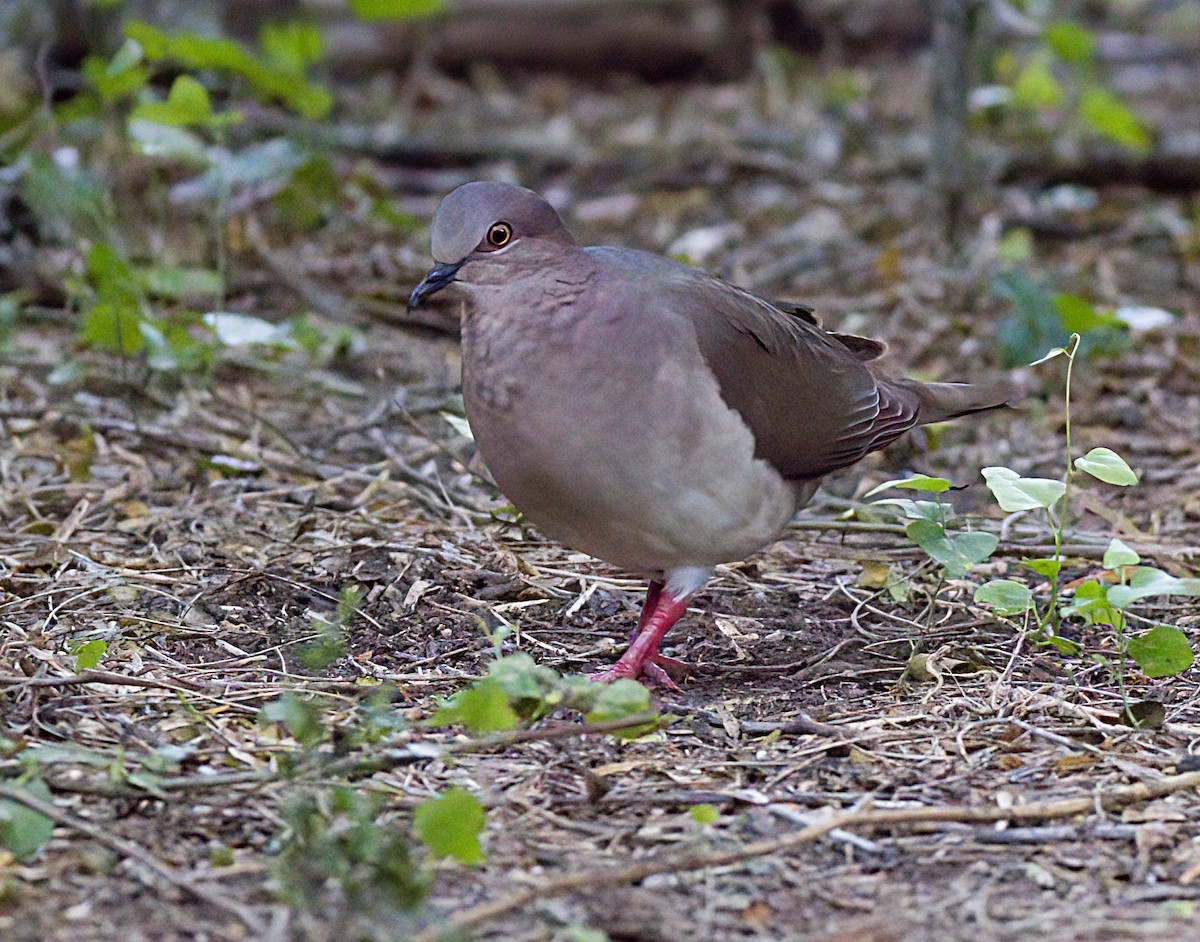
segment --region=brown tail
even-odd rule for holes
[[[891,381],[896,385],[915,393],[919,400],[918,422],[923,425],[950,420],[970,414],[1009,406],[1007,391],[995,384],[983,386],[955,383],[924,383],[912,380],[899,379]]]

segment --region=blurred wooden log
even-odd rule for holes
[[[929,42],[934,0],[447,0],[444,13],[426,20],[360,22],[350,14],[345,0],[227,0],[226,28],[234,35],[250,41],[265,20],[303,14],[321,23],[326,41],[326,61],[337,75],[355,77],[386,69],[404,69],[418,56],[433,59],[439,66],[459,72],[478,62],[587,74],[629,72],[649,78],[707,77],[723,79],[747,75],[757,54],[771,41],[812,53],[829,46],[854,55],[915,48]]]
[[[1087,145],[1078,156],[1066,157],[1049,148],[1026,148],[1010,153],[998,175],[1001,182],[1035,181],[1044,186],[1062,183],[1074,183],[1090,186],[1121,185],[1140,185],[1155,191],[1188,194],[1200,189],[1200,133],[1186,129],[1162,132],[1149,154],[1141,155],[1106,144]]]
[[[746,75],[769,36],[766,0],[447,0],[445,13],[425,20],[361,22],[348,18],[342,0],[300,0],[301,9],[323,23],[329,65],[340,75],[362,75],[384,68],[403,67],[418,54],[430,54],[439,67],[460,72],[477,62],[579,73],[631,72],[654,80],[699,74],[724,79]],[[238,0],[244,6],[253,0]]]

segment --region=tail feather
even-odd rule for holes
[[[912,380],[893,380],[894,384],[914,393],[919,400],[918,424],[924,425],[954,419],[968,414],[1008,407],[1008,390],[992,385],[983,386],[955,383],[924,383]]]

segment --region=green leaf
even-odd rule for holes
[[[444,7],[444,0],[351,0],[351,8],[357,17],[364,20],[393,19],[400,19],[429,16],[441,12]]]
[[[891,480],[883,483],[871,489],[864,497],[870,497],[882,491],[890,488],[909,489],[937,493],[941,493],[951,488],[951,482],[945,478],[933,477],[923,474],[916,474],[907,478]]]
[[[637,681],[622,678],[604,687],[599,695],[592,710],[586,716],[586,720],[591,723],[607,722],[621,719],[652,711],[649,690]],[[614,736],[621,738],[636,739],[657,726],[656,720],[612,732]]]
[[[1188,669],[1193,664],[1193,653],[1186,635],[1177,628],[1166,626],[1157,626],[1128,640],[1127,652],[1147,677],[1156,678],[1176,675]]]
[[[1062,566],[1062,560],[1050,558],[1035,559],[1029,558],[1023,558],[1022,563],[1036,573],[1048,578],[1053,578],[1057,576],[1061,570]]]
[[[991,606],[1000,615],[1016,615],[1027,611],[1032,605],[1032,593],[1027,586],[1012,580],[1004,579],[1000,580],[992,580],[980,586],[975,590],[974,601]]]
[[[1133,602],[1146,597],[1165,595],[1200,596],[1200,578],[1195,577],[1187,578],[1176,577],[1154,567],[1138,567],[1132,571],[1128,584],[1113,586],[1108,590],[1108,596],[1111,603],[1118,608],[1124,608]]]
[[[914,501],[902,498],[893,498],[873,501],[871,506],[894,506],[899,508],[908,519],[917,520],[922,519],[931,521],[940,525],[945,515],[947,506],[935,501]]]
[[[1102,447],[1094,448],[1085,455],[1075,460],[1074,465],[1077,470],[1085,472],[1106,483],[1121,486],[1130,486],[1138,483],[1138,477],[1121,457],[1110,449]]]
[[[1082,121],[1102,136],[1132,150],[1143,151],[1148,150],[1151,144],[1151,138],[1141,121],[1133,111],[1113,93],[1105,89],[1094,87],[1085,92],[1080,102],[1079,113]]]
[[[95,667],[101,660],[108,650],[107,643],[101,639],[94,639],[77,647],[74,652],[76,660],[76,669],[80,671],[88,670]]]
[[[324,117],[332,107],[332,94],[322,86],[297,74],[294,68],[294,54],[287,64],[271,61],[260,61],[243,47],[231,41],[186,33],[171,36],[143,21],[130,21],[125,28],[126,36],[139,42],[149,60],[174,60],[193,70],[208,69],[245,78],[255,93],[262,99],[276,99],[306,117],[316,119]],[[281,55],[283,40],[274,50]]]
[[[1023,478],[1016,472],[1004,467],[991,467],[981,470],[987,484],[995,497],[1001,509],[1009,513],[1026,510],[1050,508],[1066,493],[1066,486],[1062,481],[1040,478]]]
[[[943,566],[951,578],[961,577],[973,566],[990,556],[1000,542],[996,535],[982,532],[965,532],[948,534],[943,527],[933,521],[917,520],[909,524],[906,529],[908,536],[932,558]]]
[[[118,76],[134,68],[142,63],[144,58],[141,46],[134,41],[127,39],[112,57],[105,67],[106,74],[110,77]]]
[[[1077,643],[1066,638],[1050,633],[1039,636],[1035,636],[1031,639],[1038,645],[1053,647],[1062,654],[1068,656],[1078,656],[1082,651],[1082,647]]]
[[[294,738],[306,748],[317,744],[324,738],[325,728],[321,712],[315,701],[303,699],[291,693],[285,693],[278,699],[264,705],[260,711],[260,721],[282,723]]]
[[[50,840],[55,824],[50,818],[19,803],[0,798],[0,843],[19,860],[26,861],[35,856]],[[32,779],[21,786],[21,790],[46,802],[53,801],[49,789],[40,779]]]
[[[1054,359],[1060,356],[1069,355],[1068,351],[1062,347],[1055,347],[1027,365],[1032,366],[1036,366]]]
[[[168,35],[143,21],[132,21],[126,25],[125,32],[128,39],[135,41],[141,46],[145,59],[154,60],[164,58],[170,42]]]
[[[109,102],[133,94],[144,86],[148,77],[148,71],[141,65],[141,50],[137,43],[128,40],[108,63],[98,56],[88,56],[84,61],[81,68],[85,81],[94,88],[102,101]]]
[[[192,124],[203,124],[209,121],[213,116],[210,99],[207,91],[196,79],[188,75],[181,75],[174,80],[165,102],[145,102],[136,106],[131,115],[131,120],[148,120],[170,125],[184,126]]]
[[[322,36],[318,27],[299,21],[292,21],[284,23],[267,22],[260,32],[260,43],[269,61],[280,69],[302,76],[306,68],[320,59],[322,48]]]
[[[485,858],[478,838],[486,823],[486,813],[479,801],[463,787],[455,787],[444,794],[424,801],[414,810],[414,830],[419,838],[436,857],[453,857],[465,864],[481,864]]]
[[[534,661],[527,653],[516,653],[498,659],[490,667],[489,676],[497,682],[507,696],[509,704],[518,716],[524,720],[536,720],[563,706],[579,709],[590,709],[597,695],[596,686],[587,682],[579,683],[579,678],[564,678],[555,671]]]
[[[710,825],[719,820],[720,814],[719,810],[713,805],[709,803],[703,803],[692,806],[687,813],[700,825]]]
[[[1119,331],[1127,330],[1128,325],[1111,313],[1097,311],[1093,305],[1085,299],[1078,296],[1056,292],[1053,296],[1053,302],[1064,329],[1069,332],[1082,334],[1092,330],[1107,329]]]
[[[80,339],[85,345],[125,354],[134,354],[143,350],[144,340],[140,327],[144,320],[139,306],[128,299],[100,300],[84,313],[81,323]]]
[[[1031,110],[1039,110],[1057,107],[1063,101],[1063,89],[1050,70],[1050,64],[1045,58],[1039,57],[1027,64],[1018,75],[1012,86],[1012,98],[1014,105]]]
[[[458,693],[438,709],[429,722],[433,725],[449,725],[462,724],[473,733],[510,729],[520,724],[520,717],[509,703],[509,696],[500,682],[495,677],[487,677]]]
[[[1110,570],[1128,566],[1136,566],[1140,561],[1139,555],[1131,548],[1118,538],[1113,538],[1104,554],[1102,563],[1105,568]]]
[[[1096,42],[1095,33],[1073,22],[1059,22],[1049,25],[1044,32],[1044,37],[1048,45],[1059,57],[1065,61],[1077,64],[1085,64],[1092,61]]]
[[[1109,624],[1115,627],[1122,627],[1124,623],[1123,615],[1114,606],[1109,597],[1110,587],[1097,580],[1089,580],[1076,587],[1071,605],[1063,607],[1061,613],[1063,617],[1078,616],[1088,624]]]
[[[186,128],[160,123],[156,121],[130,120],[126,129],[128,140],[134,152],[150,159],[170,161],[201,167],[211,164],[209,150],[200,137]]]
[[[136,270],[146,293],[152,296],[175,301],[209,299],[220,296],[224,289],[221,272],[203,268],[178,266],[155,266]]]

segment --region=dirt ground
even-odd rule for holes
[[[1062,372],[1057,364],[1011,371],[1023,404],[895,447],[831,482],[774,547],[721,570],[666,647],[696,666],[680,693],[657,694],[674,718],[661,733],[633,743],[600,736],[535,739],[485,753],[421,754],[356,780],[398,816],[449,785],[465,785],[488,806],[484,866],[439,863],[428,903],[413,917],[368,927],[335,905],[308,914],[279,903],[272,874],[297,744],[257,713],[284,690],[320,694],[334,717],[347,716],[378,681],[395,687],[399,712],[415,721],[485,671],[495,652],[482,626],[516,625],[505,644],[563,672],[589,672],[614,658],[635,620],[644,583],[544,540],[507,517],[470,444],[440,414],[455,394],[457,357],[452,335],[404,326],[403,299],[428,263],[426,223],[441,193],[467,178],[512,176],[551,195],[581,238],[679,252],[682,235],[705,266],[755,290],[812,303],[829,325],[889,341],[888,368],[920,377],[969,380],[1000,374],[993,332],[1009,307],[989,286],[1004,231],[1029,227],[1039,275],[1103,304],[1149,304],[1183,314],[1172,325],[1135,335],[1127,353],[1080,363],[1075,393],[1074,448],[1115,447],[1143,477],[1136,489],[1092,488],[1072,541],[1100,548],[1118,532],[1148,560],[1183,576],[1200,566],[1200,261],[1195,194],[1116,181],[1093,188],[1095,206],[1055,208],[1053,180],[1019,171],[973,195],[971,235],[957,256],[944,253],[929,225],[922,176],[923,65],[919,60],[862,66],[867,96],[847,109],[783,105],[764,78],[706,88],[519,79],[483,87],[436,77],[374,122],[445,140],[484,127],[440,167],[346,151],[339,168],[372,178],[420,222],[403,236],[381,235],[351,206],[316,232],[270,246],[264,236],[234,239],[232,309],[278,320],[316,306],[320,325],[342,310],[364,342],[318,369],[296,353],[265,362],[228,356],[210,382],[152,375],[141,364],[74,350],[69,317],[24,326],[0,369],[4,537],[0,549],[0,676],[6,776],[19,771],[21,746],[61,746],[43,772],[63,821],[45,852],[27,863],[0,857],[0,937],[6,940],[187,940],[404,938],[476,905],[580,872],[580,883],[497,912],[468,933],[487,940],[636,940],[1188,940],[1200,937],[1200,795],[1194,790],[1106,805],[1110,791],[1199,769],[1200,692],[1196,670],[1156,682],[1130,673],[1131,696],[1166,705],[1162,727],[1135,731],[1116,722],[1122,698],[1108,665],[1038,645],[970,600],[974,584],[1019,571],[1018,559],[1049,539],[1031,520],[1011,528],[995,558],[930,601],[934,581],[918,550],[888,528],[848,527],[838,517],[870,486],[913,469],[972,485],[953,497],[960,510],[987,510],[979,468],[998,464],[1049,477],[1062,475]],[[852,810],[1010,807],[1083,797],[1092,808],[1009,823],[959,819],[841,828],[787,850],[610,885],[585,876],[643,861],[742,849]],[[342,658],[315,672],[295,657],[351,584],[364,594]],[[1196,66],[1173,73],[1144,103],[1150,123],[1200,131]],[[1140,611],[1196,635],[1200,613],[1184,599]],[[881,561],[913,581],[906,603],[862,578]],[[129,773],[169,745],[180,757],[149,790]],[[93,674],[76,672],[74,646],[101,637],[109,648]],[[459,732],[412,725],[412,744],[463,742]],[[1071,579],[1097,569],[1098,553],[1082,549],[1069,565]],[[932,675],[903,677],[914,652],[931,656]],[[721,814],[701,827],[687,809],[708,802]],[[1113,650],[1098,628],[1083,636],[1093,653]]]

